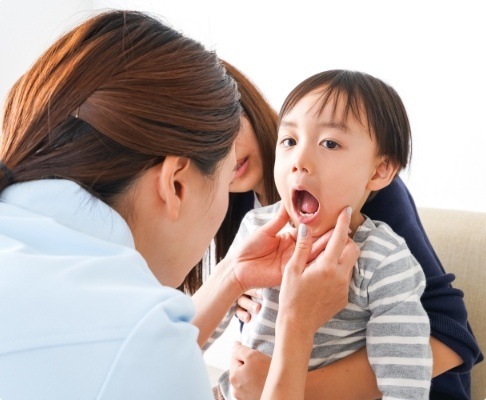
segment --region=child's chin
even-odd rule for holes
[[[308,226],[311,232],[312,236],[312,237],[316,238],[320,237],[330,231],[334,227],[327,224],[314,220],[308,224]]]

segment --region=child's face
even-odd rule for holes
[[[352,206],[353,210],[351,228],[354,232],[364,219],[359,212],[370,192],[369,182],[373,178],[381,158],[376,156],[377,150],[375,138],[368,132],[366,120],[361,124],[350,111],[346,120],[341,122],[342,106],[338,104],[334,120],[332,116],[332,104],[328,106],[318,115],[320,91],[307,94],[283,117],[279,129],[276,151],[275,174],[276,185],[291,219],[295,225],[305,222],[310,228],[314,236],[319,236],[334,227],[339,213],[345,206]]]

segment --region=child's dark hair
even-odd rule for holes
[[[295,87],[285,100],[280,110],[280,118],[287,114],[304,96],[313,91],[321,91],[319,114],[328,105],[333,105],[333,116],[345,121],[350,111],[361,124],[366,124],[370,134],[374,134],[377,141],[378,155],[388,156],[388,161],[392,163],[398,168],[397,172],[406,167],[411,157],[411,133],[409,120],[402,100],[393,88],[381,80],[363,72],[344,70],[330,70],[313,75]],[[336,113],[341,101],[344,106],[342,115],[337,117]]]

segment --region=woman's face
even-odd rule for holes
[[[220,226],[227,211],[229,187],[235,173],[236,166],[235,145],[227,157],[221,161],[212,177],[204,176],[192,162],[182,158],[187,164],[176,165],[173,169],[173,182],[167,186],[159,183],[165,181],[163,167],[153,167],[140,179],[129,224],[133,234],[137,250],[142,254],[156,278],[164,285],[178,287],[189,272],[201,259]],[[164,162],[166,169],[172,161],[168,157]]]
[[[233,180],[230,185],[230,192],[237,193],[246,192],[252,190],[256,192],[259,196],[264,196],[263,171],[263,166],[260,151],[254,130],[249,120],[246,116],[241,116],[241,126],[236,141],[236,149],[237,169]]]
[[[220,164],[213,178],[201,176],[199,190],[201,194],[188,219],[188,225],[192,227],[184,231],[183,235],[188,244],[186,251],[192,249],[191,253],[188,252],[187,257],[192,259],[188,263],[189,268],[181,275],[181,283],[190,270],[203,256],[211,241],[215,236],[222,223],[227,211],[229,199],[229,187],[234,177],[237,163],[236,161],[235,146],[234,144],[231,152]]]

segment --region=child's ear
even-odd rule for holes
[[[169,219],[175,220],[179,217],[183,200],[185,199],[187,190],[188,178],[190,159],[185,157],[171,156],[167,156],[161,165],[158,173],[157,186],[158,193]]]
[[[394,163],[390,161],[387,157],[381,156],[378,160],[374,173],[368,183],[367,188],[371,191],[376,191],[381,189],[385,187],[390,184],[390,183],[398,172],[398,166]]]

